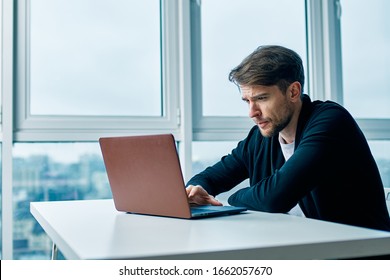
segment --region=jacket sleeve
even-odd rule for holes
[[[239,190],[230,197],[228,201],[231,205],[247,207],[249,209],[270,212],[286,213],[292,208],[307,194],[321,182],[327,181],[330,173],[335,177],[340,169],[338,166],[342,165],[344,160],[342,154],[348,143],[348,139],[354,139],[355,123],[351,116],[342,107],[332,106],[313,114],[303,130],[300,136],[294,153],[291,157],[281,168],[277,170],[270,176],[263,179],[252,186]]]

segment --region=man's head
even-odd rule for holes
[[[291,83],[298,81],[301,85],[302,90],[303,89],[304,83],[304,70],[301,58],[297,53],[285,47],[273,45],[259,46],[255,51],[248,56],[236,67],[229,73],[229,80],[240,86],[254,86],[258,85],[267,86],[277,85],[283,93],[284,92]]]
[[[301,58],[293,51],[280,46],[262,46],[257,49],[250,55],[244,59],[242,63],[231,71],[228,79],[239,86],[244,101],[248,103],[249,109],[249,116],[258,126],[263,136],[267,137],[271,137],[278,134],[287,142],[292,142],[295,138],[295,134],[296,126],[301,106],[301,95],[304,82],[304,72]]]

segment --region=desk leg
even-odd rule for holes
[[[58,254],[58,250],[57,246],[53,241],[52,250],[51,260],[57,260]]]

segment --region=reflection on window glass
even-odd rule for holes
[[[29,2],[31,6],[30,51],[30,109],[32,115],[71,115],[162,116],[160,38],[160,0],[137,1],[133,0],[35,0]]]
[[[272,1],[264,0],[202,0],[201,5],[202,55],[203,111],[203,116],[247,116],[247,108],[245,103],[241,101],[241,97],[236,86],[228,81],[228,75],[231,69],[238,65],[244,58],[260,45],[278,44],[288,47],[296,51],[302,58],[306,66],[306,40],[305,17],[305,0],[276,0]],[[220,11],[223,6],[223,12]]]
[[[390,34],[390,19],[387,12],[390,11],[390,1],[386,0],[373,0],[365,5],[358,1],[346,1],[342,0],[342,15],[341,19],[343,68],[344,104],[356,118],[390,118],[390,96],[388,92],[390,85],[388,66],[390,63]]]
[[[16,143],[14,147],[13,170],[14,236],[14,259],[48,259],[50,255],[51,243],[43,230],[30,213],[29,203],[35,201],[79,200],[86,199],[96,199],[111,198],[111,194],[100,149],[97,143]]]

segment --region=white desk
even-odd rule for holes
[[[112,200],[88,200],[87,201],[31,202],[31,212],[38,222],[67,259],[337,259],[390,254],[390,233],[326,222],[282,214],[274,214],[249,211],[243,214],[213,218],[189,220],[138,215],[116,212]]]

